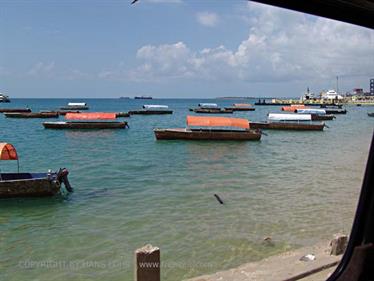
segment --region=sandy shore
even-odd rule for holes
[[[341,256],[331,256],[329,253],[330,249],[329,245],[330,241],[324,241],[313,246],[305,247],[273,256],[256,262],[248,263],[232,269],[215,273],[210,275],[206,275],[186,280],[187,281],[260,281],[267,281],[286,280],[290,278],[298,276],[306,272],[313,271],[318,271],[318,273],[308,276],[305,280],[325,280],[328,275],[332,272],[341,258]],[[308,254],[312,254],[315,255],[315,260],[305,261],[301,261],[300,258]],[[331,265],[326,269],[318,270],[325,265]]]

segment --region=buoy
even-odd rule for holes
[[[225,204],[224,203],[221,199],[217,194],[214,194],[214,195],[219,203],[221,204]]]

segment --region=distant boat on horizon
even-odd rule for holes
[[[123,96],[119,97],[119,99],[130,99],[130,97],[126,97]]]
[[[0,102],[9,103],[10,101],[9,96],[8,96],[4,94],[0,93]]]
[[[134,99],[154,99],[150,96],[147,96],[144,95],[140,96],[135,96]]]

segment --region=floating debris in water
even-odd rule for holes
[[[224,203],[221,199],[217,194],[214,194],[214,195],[219,203],[221,204],[225,204]]]

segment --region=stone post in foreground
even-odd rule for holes
[[[336,255],[334,256],[340,255],[344,253],[348,243],[348,235],[336,234],[334,238],[330,243],[331,248],[330,255]]]
[[[136,250],[135,252],[135,256],[134,281],[160,281],[160,250],[158,247],[154,247],[149,244],[145,246]]]

